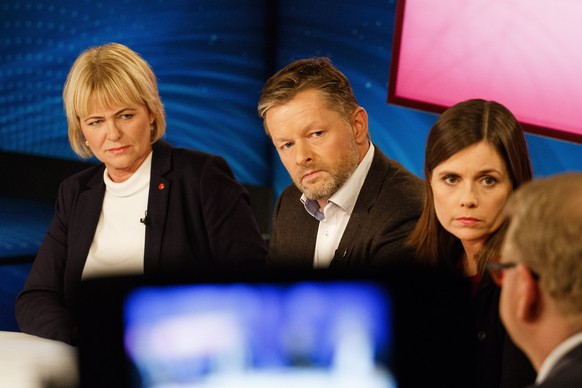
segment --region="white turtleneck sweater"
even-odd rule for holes
[[[104,173],[104,179],[106,187],[102,209],[92,244],[90,248],[83,272],[83,279],[100,276],[128,274],[142,274],[144,269],[144,252],[146,227],[139,219],[144,218],[147,207],[151,168],[152,152],[148,157],[129,179],[121,183],[115,183],[109,177],[107,168]]]

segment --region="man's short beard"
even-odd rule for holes
[[[304,174],[301,168],[294,182],[299,189],[308,199],[315,200],[319,200],[324,198],[328,198],[340,189],[354,172],[357,168],[359,164],[359,153],[354,140],[346,151],[346,154],[339,165],[331,167],[324,165],[315,164],[315,169],[320,169],[325,170],[327,175],[323,181],[311,188],[302,184],[301,176]],[[313,169],[313,166],[308,167]]]

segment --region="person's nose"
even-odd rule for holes
[[[304,165],[312,160],[312,154],[310,146],[304,142],[298,141],[295,145],[295,152],[296,164],[300,166]]]
[[[462,186],[461,201],[461,206],[468,208],[473,208],[478,206],[478,198],[475,187],[473,183],[467,183]]]
[[[106,134],[107,140],[113,141],[117,141],[122,137],[122,133],[118,127],[116,121],[112,120],[106,123]]]

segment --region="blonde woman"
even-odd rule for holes
[[[248,193],[235,179],[224,158],[196,151],[174,148],[162,140],[166,127],[165,115],[153,71],[141,56],[124,45],[113,43],[88,49],[79,56],[71,68],[64,87],[63,96],[71,148],[82,157],[95,156],[101,163],[67,179],[60,186],[55,213],[49,230],[40,248],[24,288],[16,302],[16,316],[22,332],[75,344],[76,325],[71,313],[83,278],[122,274],[168,275],[193,273],[201,266],[232,266],[264,263],[267,251],[248,201]]]

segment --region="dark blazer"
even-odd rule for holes
[[[551,370],[545,380],[541,383],[537,385],[533,385],[530,387],[559,388],[582,387],[582,344],[580,344],[562,357]]]
[[[267,252],[249,202],[248,193],[235,179],[226,161],[221,157],[191,150],[173,148],[160,140],[153,147],[151,178],[149,191],[144,256],[144,271],[146,275],[165,275],[194,273],[200,265],[233,265],[264,264]],[[71,309],[77,301],[83,270],[100,215],[105,191],[103,176],[105,166],[101,163],[67,179],[60,186],[55,213],[48,232],[38,252],[23,291],[16,300],[16,317],[22,331],[39,336],[73,343]]]
[[[499,312],[499,303],[500,289],[492,280],[489,275],[485,273],[471,301],[471,310],[473,318],[473,342],[475,354],[469,357],[474,363],[474,380],[466,385],[476,388],[522,388],[534,382],[536,374],[535,370],[526,356],[510,339],[500,319]]]
[[[333,266],[381,265],[409,261],[413,254],[412,249],[405,247],[405,240],[415,225],[422,209],[423,182],[397,162],[389,159],[376,147],[371,166],[355,205],[354,209],[331,264]],[[273,217],[273,231],[269,248],[269,263],[276,265],[293,266],[303,268],[312,268],[319,222],[306,211],[300,199],[301,193],[295,185],[291,185],[283,191],[276,204]]]

